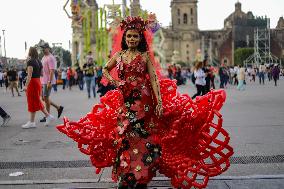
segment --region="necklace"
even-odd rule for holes
[[[138,55],[138,51],[136,50],[127,50],[125,54],[125,60],[127,60],[126,64],[130,64],[137,56]]]

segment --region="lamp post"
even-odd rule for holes
[[[5,30],[2,30],[3,34],[4,48],[4,56],[6,59],[6,51],[5,38]]]

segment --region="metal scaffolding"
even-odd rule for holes
[[[265,28],[256,28],[254,31],[254,54],[253,54],[250,56],[244,61],[244,65],[247,67],[249,65],[253,66],[257,66],[257,67],[262,64],[280,64],[281,67],[281,59],[279,59],[274,55],[271,52],[270,46],[271,42],[270,33],[270,20],[271,19],[267,18],[267,27]]]

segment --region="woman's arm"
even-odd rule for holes
[[[160,85],[156,72],[155,67],[153,65],[152,61],[151,61],[148,53],[146,54],[147,66],[148,72],[150,76],[150,79],[152,87],[153,90],[157,101],[157,105],[156,109],[158,116],[161,116],[162,112],[162,101],[160,89]]]
[[[27,69],[27,78],[25,87],[27,87],[29,84],[32,77],[33,69],[33,67],[32,66],[28,66]]]
[[[119,52],[117,53],[112,57],[111,58],[106,64],[102,71],[104,76],[113,84],[118,85],[118,81],[115,81],[111,75],[110,75],[109,71],[113,69],[116,65],[116,59],[122,54]]]

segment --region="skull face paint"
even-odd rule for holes
[[[139,32],[136,30],[128,30],[126,33],[126,43],[128,47],[129,48],[133,49],[138,47],[139,44],[141,39],[140,36]]]

